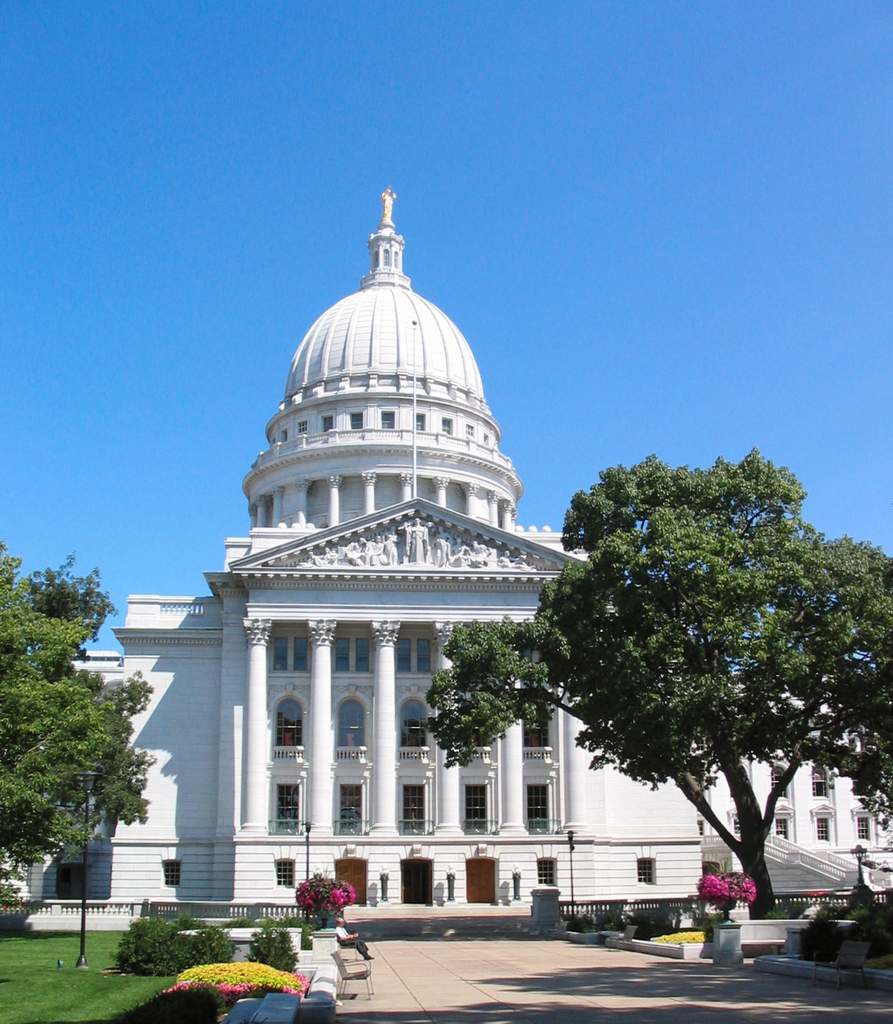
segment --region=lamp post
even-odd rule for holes
[[[309,881],[310,877],[310,845],[311,823],[310,819],[302,822],[304,831],[305,841],[305,880]]]
[[[863,862],[867,856],[868,850],[859,843],[849,852],[854,856],[857,861],[857,868],[858,872],[857,881],[857,886],[860,888],[864,886]]]
[[[575,913],[574,879],[573,872],[573,853],[575,849],[574,838],[574,832],[570,829],[567,833],[567,837],[569,853],[570,871],[570,883],[571,893],[572,913]]]
[[[75,967],[82,969],[88,969],[88,964],[85,951],[86,941],[86,911],[88,880],[89,809],[90,797],[98,774],[92,771],[78,772],[77,778],[85,794],[84,807],[84,837],[82,853],[82,883],[81,906],[80,939],[80,953]]]

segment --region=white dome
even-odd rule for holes
[[[286,400],[304,388],[332,378],[355,374],[413,375],[413,320],[418,324],[415,360],[419,379],[441,382],[464,393],[468,400],[483,402],[483,386],[479,370],[468,343],[459,329],[439,308],[403,284],[371,283],[366,287],[342,299],[321,315],[309,329],[294,355],[286,384]]]

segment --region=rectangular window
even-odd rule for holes
[[[369,654],[369,639],[360,637],[355,640],[355,671],[360,672],[368,672],[370,667]]]
[[[443,433],[447,435],[452,435],[453,431],[453,422],[452,418],[443,417],[441,423],[441,428]]]
[[[537,862],[537,880],[539,885],[555,886],[557,874],[556,869],[556,861],[551,858],[540,858]]]
[[[275,637],[273,647],[273,671],[286,671],[288,667],[287,662],[288,642],[286,637]]]
[[[785,839],[789,839],[789,823],[786,817],[775,818],[775,835]]]
[[[486,822],[487,802],[485,785],[465,785],[465,821],[472,823],[482,823]]]
[[[336,638],[335,643],[335,672],[348,672],[350,669],[350,638]]]
[[[341,835],[361,835],[363,831],[362,824],[362,786],[358,784],[341,784],[340,789],[338,832]]]
[[[416,823],[425,822],[425,788],[423,784],[403,785],[403,818],[405,822]]]
[[[275,864],[276,882],[277,886],[292,888],[295,886],[295,864],[293,860],[288,859],[286,860],[277,860]]]
[[[486,446],[490,444],[490,436],[486,431],[483,435],[483,442]]]
[[[641,884],[646,884],[651,885],[655,884],[656,873],[655,872],[655,861],[651,858],[637,858],[637,881]]]
[[[181,861],[177,860],[164,860],[162,863],[164,884],[169,887],[176,887],[181,885]]]
[[[394,411],[383,411],[381,414],[381,425],[382,429],[391,430],[395,429],[396,423],[396,416]]]
[[[329,432],[334,430],[334,415],[322,415],[322,432]]]
[[[294,671],[307,671],[308,663],[308,642],[306,637],[293,637],[293,667]]]
[[[297,422],[296,426],[296,430],[297,434],[306,434],[308,431],[308,420],[302,420]]]
[[[827,775],[825,771],[821,769],[815,768],[812,772],[812,793],[813,797],[826,798],[828,795],[828,786]]]
[[[860,840],[871,841],[871,826],[869,817],[865,816],[858,816],[856,819],[856,826],[857,838]]]
[[[425,414],[420,413],[416,415],[416,430],[419,432],[425,432],[426,428],[426,418]]]
[[[528,831],[540,833],[548,832],[548,786],[540,784],[527,786],[526,796],[527,800],[527,815]]]
[[[281,822],[290,822],[299,820],[299,786],[295,784],[278,784],[277,789],[277,820]]]
[[[473,424],[466,424],[466,436],[469,438],[474,438],[475,434],[475,428]]]
[[[279,437],[278,439],[280,443],[285,443],[288,439],[288,434],[287,430],[283,430],[279,432]]]
[[[830,819],[826,816],[820,816],[815,818],[815,824],[816,840],[820,842],[830,842]]]
[[[416,656],[417,660],[416,669],[419,672],[429,672],[431,669],[431,656],[430,641],[426,638],[419,638],[417,642]]]
[[[350,415],[350,430],[363,430],[363,412],[352,412]]]
[[[396,672],[407,673],[412,671],[411,658],[411,640],[407,638],[401,638],[397,640],[396,653]]]

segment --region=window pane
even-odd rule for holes
[[[164,881],[164,885],[173,887],[181,885],[181,862],[178,860],[167,860],[162,862]]]
[[[453,431],[453,421],[451,418],[443,417],[441,426],[443,434],[452,435]]]
[[[816,839],[819,841],[826,842],[830,841],[830,820],[826,817],[816,817]]]
[[[869,841],[871,840],[871,834],[870,819],[864,816],[860,816],[856,818],[857,826],[857,839]]]
[[[775,834],[785,839],[789,839],[789,835],[788,818],[777,818],[775,821]]]
[[[527,785],[527,816],[529,821],[546,821],[548,818],[548,787],[545,785]]]
[[[416,430],[423,433],[426,429],[426,418],[425,414],[416,414]]]
[[[295,881],[295,866],[293,860],[277,860],[275,865],[276,871],[276,882],[277,886],[290,887],[294,887]]]
[[[472,439],[475,435],[475,429],[474,425],[470,424],[466,424],[466,436]]]
[[[403,820],[408,821],[425,821],[425,794],[423,785],[403,785]]]
[[[523,743],[524,747],[537,748],[548,746],[548,738],[547,731],[542,729],[535,725],[528,725],[524,722]]]
[[[339,832],[343,835],[362,835],[362,786],[358,784],[342,784],[339,791],[340,795],[339,804]]]
[[[273,668],[276,671],[283,671],[287,670],[287,649],[288,647],[287,638],[283,637],[274,637]]]
[[[361,412],[350,414],[350,424],[352,430],[361,430],[363,427],[363,413]]]
[[[650,858],[639,858],[637,861],[637,877],[639,883],[648,884],[654,884],[655,880],[655,867],[654,860]]]
[[[348,699],[341,704],[339,712],[338,745],[344,747],[359,747],[365,745],[364,730],[364,714],[362,705],[354,699]]]
[[[481,821],[486,820],[486,786],[480,785],[466,785],[465,790],[465,819],[471,821]]]
[[[302,742],[302,714],[300,706],[294,700],[288,700],[281,703],[277,709],[276,724],[276,745],[288,747],[300,746]]]
[[[369,642],[368,638],[357,638],[355,642],[355,670],[358,672],[369,672]]]
[[[431,664],[430,653],[430,640],[423,638],[417,639],[417,672],[429,672]]]
[[[306,434],[308,431],[308,420],[302,420],[297,422],[297,434]]]
[[[324,415],[322,418],[322,432],[328,432],[334,430],[334,417],[331,415]]]
[[[427,726],[427,713],[425,708],[419,701],[410,701],[403,705],[401,713],[401,746],[408,747],[420,747],[425,745]]]
[[[349,638],[336,638],[335,645],[335,671],[340,672],[347,672],[350,668],[350,642]]]
[[[386,411],[381,413],[381,424],[383,429],[395,429],[395,413],[391,411]]]
[[[306,637],[295,637],[293,641],[293,667],[295,671],[307,671],[308,649],[308,642]]]
[[[278,784],[277,789],[277,820],[297,821],[299,817],[299,786],[294,784]]]
[[[397,640],[396,657],[396,670],[399,672],[411,672],[411,640],[406,638],[402,638]]]
[[[822,769],[814,768],[812,774],[812,793],[814,797],[827,797],[828,791],[827,775]]]
[[[538,884],[553,886],[556,884],[556,863],[554,859],[548,858],[538,859],[537,868]]]

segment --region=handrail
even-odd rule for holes
[[[498,824],[495,820],[477,819],[463,819],[463,833],[470,835],[487,835],[498,834]]]

